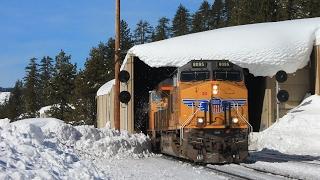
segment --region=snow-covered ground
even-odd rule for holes
[[[156,179],[167,180],[187,180],[191,180],[221,179],[226,179],[226,178],[208,170],[203,167],[199,166],[195,166],[184,162],[163,158],[160,154],[152,157],[140,159],[124,159],[115,161],[113,160],[102,160],[95,161],[98,166],[109,175],[113,179],[124,179],[147,180],[152,180]]]
[[[110,129],[97,129],[90,126],[82,126],[74,127],[56,119],[30,119],[9,123],[9,119],[2,119],[0,122],[0,179],[32,179],[38,177],[41,179],[83,179],[110,178],[109,174],[99,170],[99,167],[94,164],[89,158],[84,158],[85,156],[94,157],[98,157],[102,159],[133,159],[151,156],[148,150],[148,144],[147,137],[142,134],[137,134],[131,135],[124,131],[120,133]]]
[[[27,119],[10,123],[8,119],[0,119],[0,179],[227,179],[222,175],[204,167],[192,165],[188,163],[153,154],[149,150],[149,138],[143,134],[130,134],[125,131],[118,132],[109,128],[97,129],[91,126],[71,126],[58,119],[48,118],[41,118],[37,119]],[[271,172],[282,176],[274,176],[279,179],[286,177],[305,179],[320,179],[320,145],[319,141],[320,117],[320,96],[311,96],[303,101],[301,105],[291,111],[271,127],[263,132],[253,134],[251,141],[251,149],[257,150],[251,153],[250,162],[239,165],[212,166],[218,169],[239,173],[243,175],[251,174],[251,177],[257,177],[261,175],[261,179],[271,179],[275,177],[271,174],[258,175],[262,172],[252,170],[255,169]]]
[[[10,94],[10,92],[0,92],[0,106],[2,104],[7,100],[9,100]]]
[[[106,179],[206,179],[210,179],[213,177],[220,179],[225,179],[224,177],[218,176],[212,172],[180,162],[165,159],[158,155],[155,155],[149,152],[149,145],[148,138],[143,134],[130,134],[125,131],[120,132],[107,128],[99,129],[89,126],[73,126],[66,124],[61,120],[50,118],[28,119],[9,123],[10,119],[0,119],[0,179]]]
[[[293,109],[275,123],[269,128],[259,133],[254,133],[251,135],[250,148],[256,152],[252,152],[250,159],[254,162],[246,165],[247,166],[280,174],[293,178],[302,179],[320,179],[320,143],[319,139],[320,135],[320,96],[314,95],[307,98],[297,107]]]
[[[320,135],[320,96],[315,95],[307,98],[297,107],[293,109],[275,123],[269,128],[259,133],[253,133],[251,141],[251,149],[260,150],[264,148],[276,150],[283,153],[294,154],[302,154],[318,156],[320,155],[320,143],[319,139]]]

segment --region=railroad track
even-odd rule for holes
[[[221,176],[231,179],[242,180],[258,180],[256,179],[262,180],[266,179],[267,180],[273,179],[277,180],[277,179],[281,180],[286,179],[294,179],[296,178],[292,177],[286,175],[280,174],[265,170],[252,167],[248,167],[244,164],[235,164],[215,165],[210,165],[212,164],[204,165],[196,164],[190,161],[172,156],[164,155],[161,157],[164,158],[168,160],[176,161],[178,160],[196,167],[203,167],[209,171]]]
[[[288,179],[292,179],[294,178],[288,176],[264,170],[245,166],[242,164],[231,164],[227,165],[207,165],[206,168],[207,169],[211,171],[214,171],[216,174],[224,176],[231,179],[246,180],[255,180],[257,179],[264,180],[276,179],[274,180],[280,179],[278,180]]]
[[[248,177],[237,174],[230,172],[221,170],[216,168],[210,167],[206,166],[208,167],[204,167],[211,172],[213,171],[216,174],[221,175],[228,178],[239,180],[252,180],[248,178]]]
[[[320,158],[318,159],[309,157],[305,157],[295,156],[293,157],[289,155],[281,155],[272,153],[268,153],[260,152],[262,153],[257,153],[251,154],[251,155],[250,159],[254,161],[258,161],[277,162],[288,162],[306,164],[316,166],[320,166]]]

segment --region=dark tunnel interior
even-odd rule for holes
[[[245,81],[246,86],[248,90],[248,95],[249,115],[249,121],[253,128],[253,132],[257,132],[260,130],[261,118],[262,111],[263,107],[264,96],[266,87],[266,78],[261,76],[255,77],[254,75],[249,73],[248,70],[245,70]]]
[[[177,67],[166,67],[152,68],[136,57],[134,60],[134,118],[135,116],[134,123],[134,128],[136,132],[141,132],[146,133],[148,126],[148,113],[149,95],[149,91],[153,90],[160,82],[172,76]]]

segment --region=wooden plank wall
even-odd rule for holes
[[[320,45],[319,45],[314,48],[315,52],[315,60],[316,68],[316,72],[315,72],[316,74],[315,79],[316,77],[315,88],[315,94],[320,95]]]
[[[133,62],[134,58],[133,56],[129,56],[126,63],[124,67],[124,70],[126,70],[129,72],[130,76],[130,78],[128,82],[126,83],[120,83],[120,92],[123,91],[128,91],[131,95],[131,99],[128,103],[127,105],[122,103],[120,103],[120,129],[125,130],[126,130],[131,133],[135,132],[134,131],[134,112],[133,114],[134,108],[134,76],[133,78],[134,72],[134,64]]]

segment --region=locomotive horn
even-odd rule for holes
[[[119,76],[119,81],[123,83],[127,82],[130,78],[130,75],[128,71],[124,70],[123,70],[119,73],[118,78]]]
[[[287,79],[287,73],[285,71],[281,70],[277,72],[276,75],[276,80],[280,83],[282,83],[286,81]]]
[[[119,95],[119,99],[121,103],[127,104],[130,100],[131,98],[131,94],[127,91],[122,91]]]
[[[289,97],[289,93],[285,90],[280,90],[277,95],[277,100],[278,98],[279,102],[284,102],[288,101]]]

